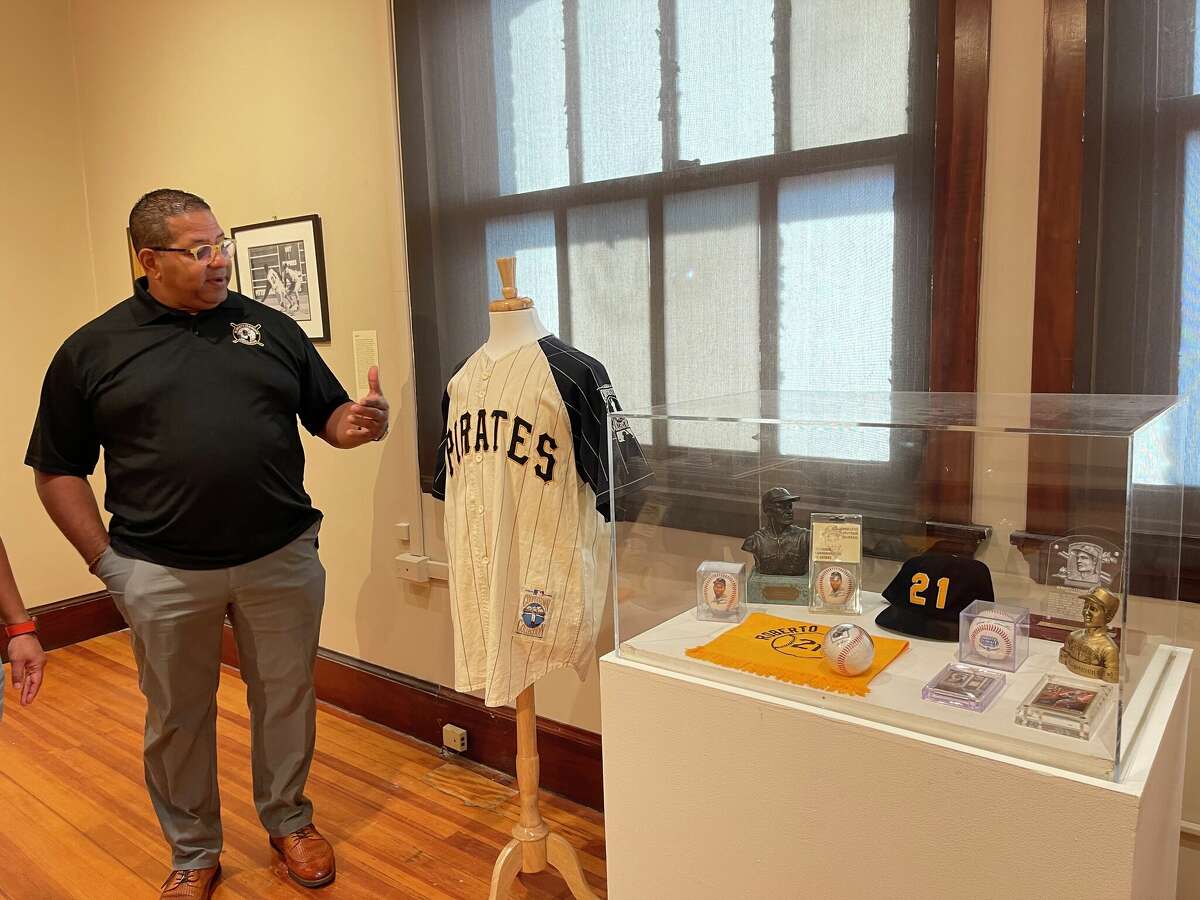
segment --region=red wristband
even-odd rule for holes
[[[38,629],[36,621],[32,620],[12,625],[5,625],[4,628],[6,635],[9,639],[25,634],[36,633]]]

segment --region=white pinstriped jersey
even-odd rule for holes
[[[608,503],[610,434],[606,414],[620,409],[603,365],[551,335],[493,360],[480,348],[452,375],[443,400],[444,429],[432,494],[446,501],[445,526],[455,644],[455,688],[461,691],[482,690],[488,706],[510,704],[520,691],[554,669],[573,665],[582,677],[591,658],[607,592],[611,547]],[[624,428],[611,439],[613,464],[625,467],[620,484],[630,486],[649,475],[635,436]]]

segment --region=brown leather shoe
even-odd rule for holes
[[[211,897],[221,873],[220,865],[207,868],[186,870],[172,870],[161,890],[160,900],[207,900]]]
[[[335,879],[335,859],[333,849],[329,842],[310,824],[286,836],[269,838],[272,848],[283,858],[291,878],[304,887],[313,888],[324,886]]]

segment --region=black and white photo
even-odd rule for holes
[[[231,231],[237,241],[236,268],[240,292],[291,317],[314,342],[330,341],[330,333],[320,219],[316,214],[235,227]]]

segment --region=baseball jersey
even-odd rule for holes
[[[493,360],[481,347],[451,377],[443,399],[443,433],[432,495],[445,501],[445,527],[455,648],[455,689],[461,691],[483,690],[487,706],[510,704],[520,691],[554,669],[573,666],[582,678],[589,663],[606,599],[610,557],[609,464],[621,467],[620,489],[628,491],[650,476],[639,444],[625,423],[616,419],[611,436],[606,414],[621,410],[603,364],[549,335]]]

